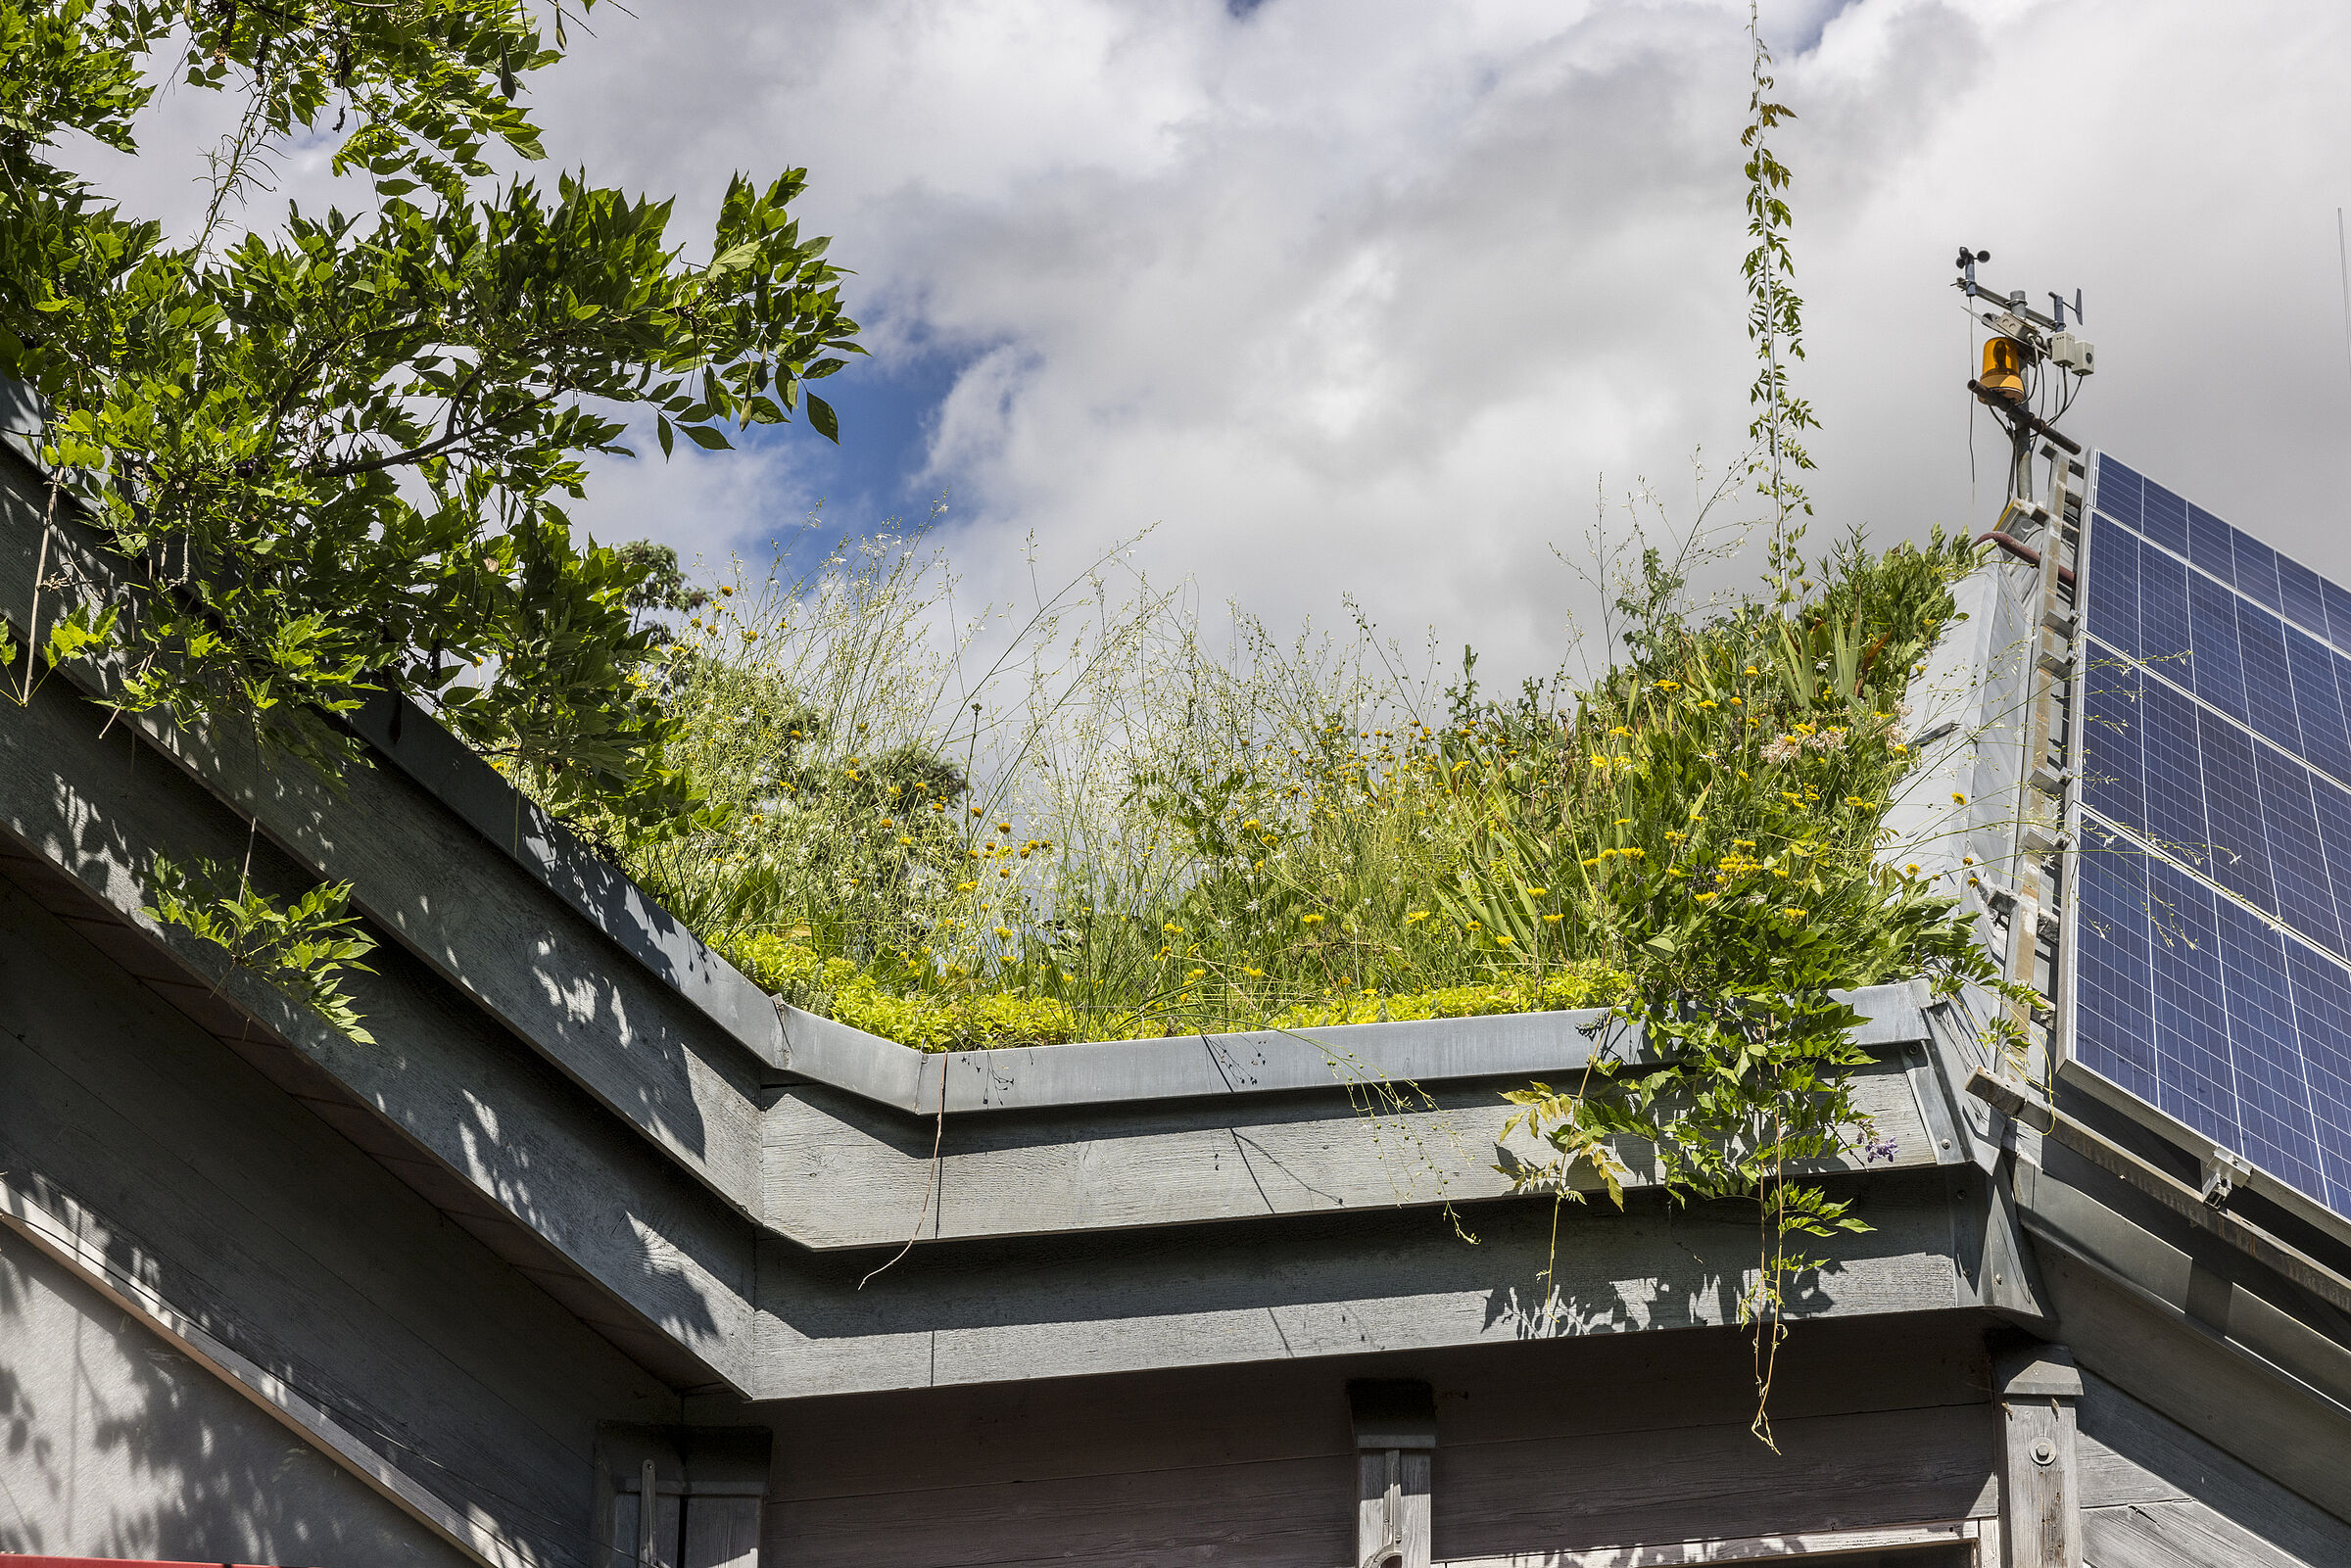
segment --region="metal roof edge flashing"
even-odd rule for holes
[[[1607,1009],[1517,1014],[928,1053],[780,1002],[785,1069],[793,1079],[825,1084],[911,1114],[1007,1112],[1351,1088],[1393,1083],[1426,1084],[1576,1069],[1590,1062],[1597,1044],[1638,1062],[1639,1031],[1615,1023]],[[1875,1050],[1930,1039],[1927,986],[1915,978],[1837,994],[1865,1016],[1855,1043]]]
[[[346,718],[351,731],[405,777],[490,841],[510,860],[772,1069],[784,1065],[784,1036],[768,996],[627,876],[507,781],[430,714],[400,692],[383,692]]]

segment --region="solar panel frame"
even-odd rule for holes
[[[2061,1071],[2107,1102],[2188,1146],[2207,1139],[2253,1163],[2258,1188],[2298,1213],[2351,1239],[2351,594],[2101,453],[2091,453],[2077,552],[2079,631],[2069,711],[2079,787],[2067,792],[2056,1040]],[[2233,839],[2236,856],[2198,852]]]

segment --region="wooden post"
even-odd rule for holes
[[[2074,1408],[2084,1386],[2068,1352],[2059,1346],[2041,1345],[2001,1357],[1997,1369],[2003,1416],[2001,1535],[2006,1568],[2084,1568]]]
[[[1358,1529],[1357,1561],[1359,1568],[1429,1568],[1431,1561],[1430,1491],[1435,1431],[1434,1397],[1430,1384],[1412,1381],[1353,1380],[1348,1387],[1358,1457]]]

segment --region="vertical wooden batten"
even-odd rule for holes
[[[1432,1460],[1436,1440],[1434,1392],[1430,1384],[1420,1381],[1352,1380],[1348,1389],[1358,1460],[1358,1568],[1429,1568],[1431,1561],[1431,1499]]]
[[[2085,1386],[2068,1351],[2059,1346],[2041,1345],[2002,1356],[1995,1367],[2002,1408],[2002,1529],[2005,1568],[2083,1568],[2083,1535],[2077,1443],[2076,1406]]]

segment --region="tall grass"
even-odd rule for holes
[[[706,809],[656,833],[585,823],[674,912],[780,996],[929,1049],[1608,1004],[1673,940],[1700,940],[1709,920],[1821,921],[1839,900],[1872,912],[1852,956],[1853,984],[1895,972],[1907,958],[1899,909],[1926,893],[1875,860],[1879,824],[1909,764],[1899,691],[1950,604],[1946,587],[1968,561],[1956,541],[1871,554],[1852,540],[1820,564],[1818,589],[1789,603],[1733,603],[1702,618],[1685,600],[1680,573],[1649,552],[1618,601],[1625,659],[1579,687],[1532,685],[1501,701],[1478,692],[1471,654],[1450,678],[1358,624],[1350,636],[1280,639],[1241,611],[1214,638],[1192,598],[1124,572],[1120,552],[1020,610],[960,611],[950,563],[922,534],[846,545],[804,575],[749,578],[738,564],[646,678],[680,722],[671,758],[705,794]]]

